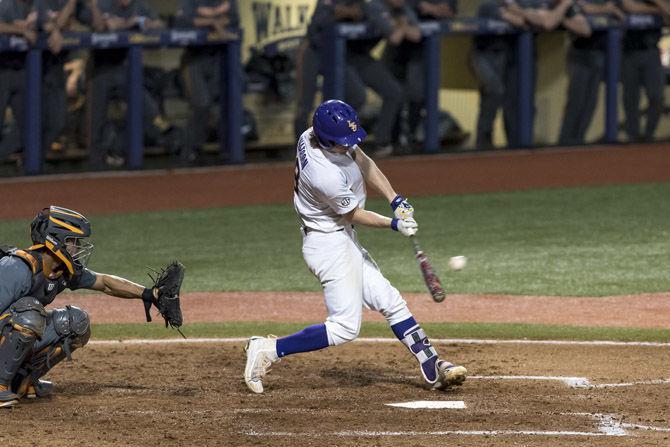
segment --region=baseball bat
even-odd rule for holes
[[[430,261],[423,251],[420,247],[416,236],[411,236],[410,238],[414,249],[415,257],[418,263],[426,285],[431,295],[432,299],[436,302],[442,302],[445,298],[445,292],[442,286],[439,278],[435,272]]]

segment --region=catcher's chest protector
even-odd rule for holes
[[[42,254],[37,251],[12,249],[9,253],[9,255],[17,257],[23,260],[31,270],[32,274],[31,284],[31,288],[27,295],[37,299],[44,307],[53,302],[58,294],[68,287],[68,281],[64,275],[54,280],[47,278],[43,273]]]

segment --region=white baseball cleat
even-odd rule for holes
[[[467,376],[467,372],[466,367],[454,365],[452,363],[442,360],[438,360],[436,363],[436,367],[438,375],[438,380],[430,387],[433,389],[440,390],[444,390],[456,385],[461,385],[465,380]]]
[[[277,355],[276,350],[276,338],[254,336],[250,338],[245,349],[247,358],[244,376],[245,382],[249,389],[255,393],[263,393],[263,379],[270,370],[272,365],[280,360]]]

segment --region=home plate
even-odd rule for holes
[[[385,404],[388,406],[405,408],[418,409],[464,409],[465,405],[464,401],[411,401],[409,402],[395,403]]]

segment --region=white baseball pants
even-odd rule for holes
[[[364,248],[359,245],[355,231],[351,228],[346,230],[327,233],[312,231],[303,236],[303,257],[309,268],[322,284],[328,317],[325,323],[330,345],[339,345],[355,339],[359,334],[361,323],[363,306],[376,310],[383,314],[390,326],[412,317],[405,301],[400,294],[381,273],[377,265]]]

